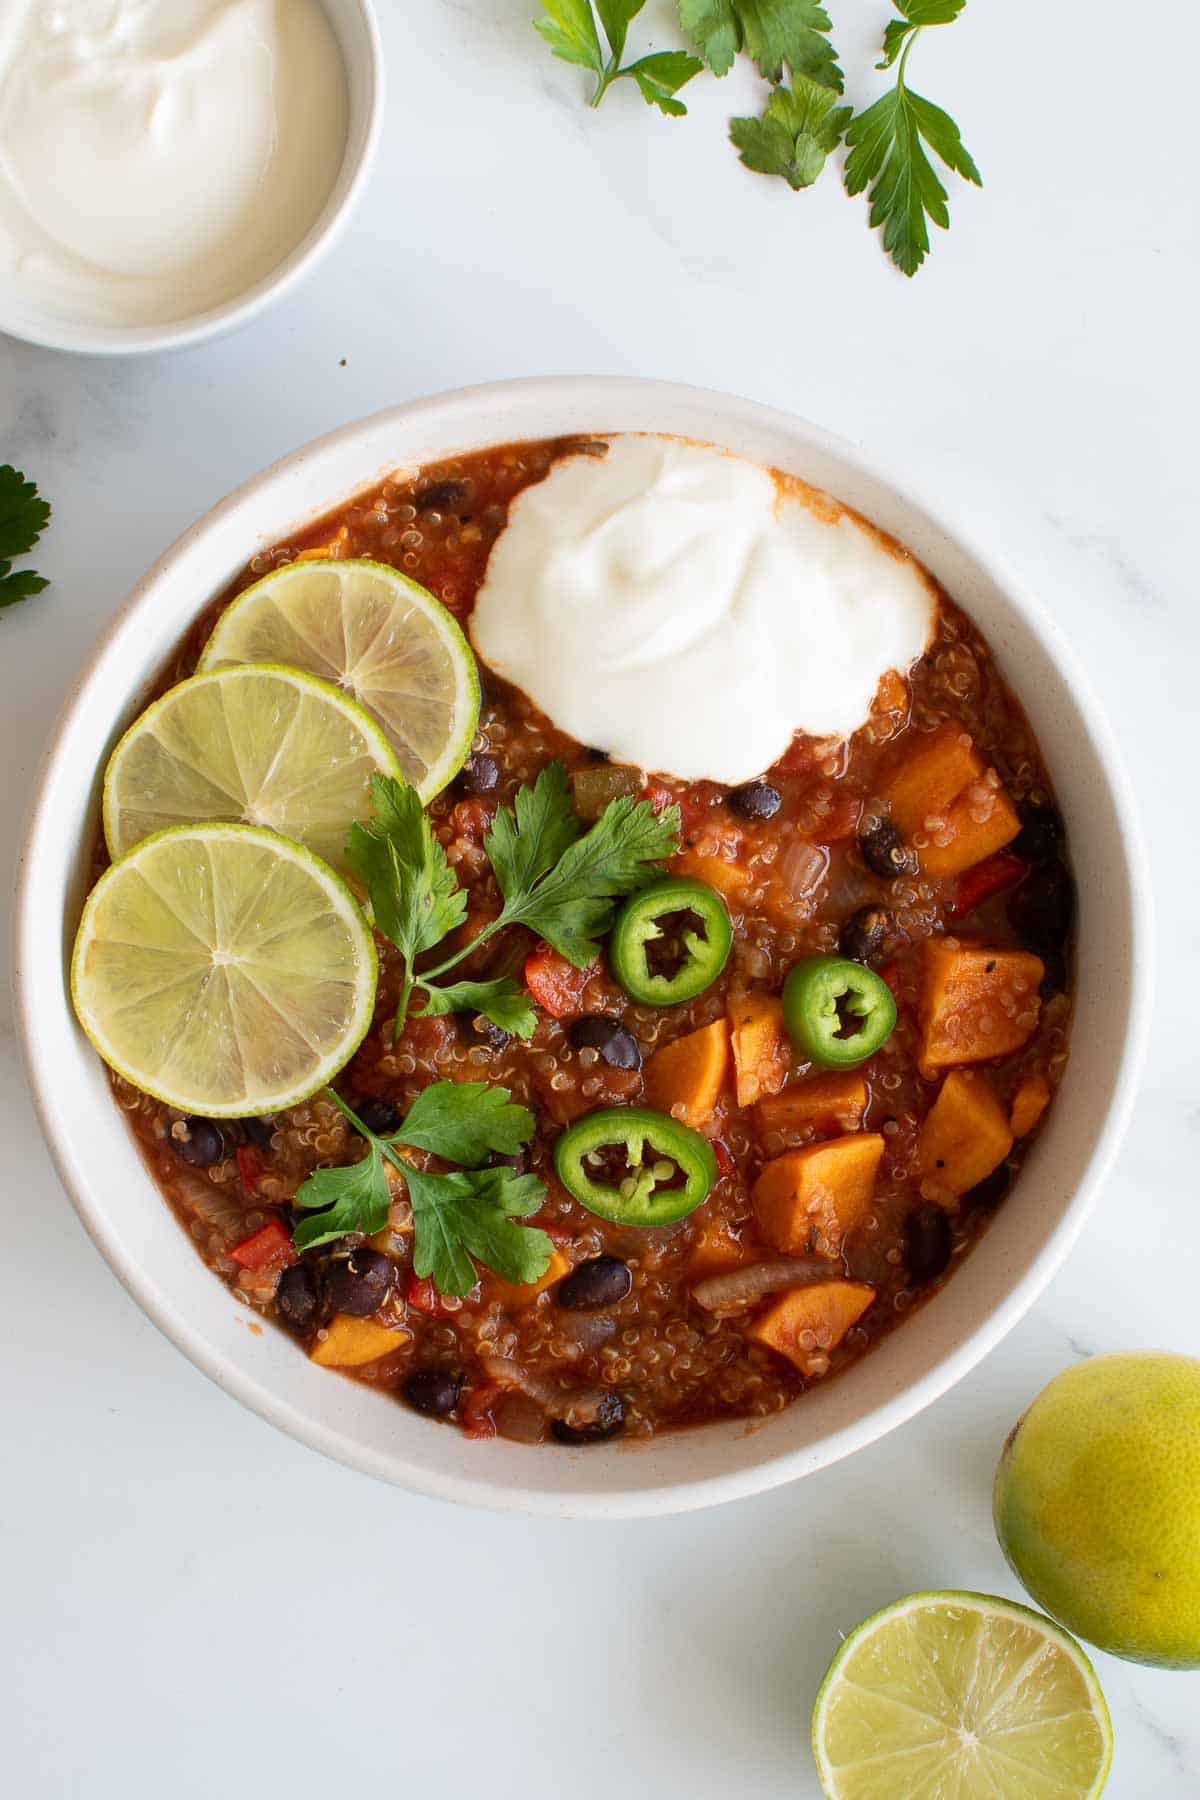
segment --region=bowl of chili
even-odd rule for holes
[[[149,572],[101,640],[55,728],[37,786],[21,860],[14,936],[18,1021],[36,1107],[64,1185],[99,1249],[136,1300],[188,1357],[235,1397],[315,1449],[398,1485],[454,1501],[525,1513],[617,1517],[681,1511],[734,1499],[801,1476],[869,1444],[934,1400],[984,1356],[1030,1307],[1071,1247],[1114,1157],[1130,1108],[1148,1023],[1149,900],[1136,820],[1114,738],[1061,631],[1018,580],[872,459],[820,429],[762,405],[663,383],[569,377],[497,384],[400,406],[318,440],[248,483],[184,535]],[[609,1408],[588,1441],[566,1434],[538,1447],[445,1429],[369,1383],[332,1379],[277,1331],[248,1332],[246,1309],[209,1273],[163,1202],[71,1012],[65,959],[90,878],[102,769],[122,727],[153,690],[200,608],[229,587],[264,544],[289,540],[396,469],[419,468],[495,446],[576,437],[582,427],[593,433],[650,432],[709,442],[828,490],[906,546],[985,634],[1001,672],[1017,675],[1021,702],[1053,776],[1079,891],[1073,1051],[1055,1102],[1011,1192],[972,1253],[902,1331],[749,1431],[744,1418],[718,1418],[636,1442],[608,1431]],[[554,1154],[564,1193],[603,1224],[685,1226],[719,1174],[720,1147],[676,1116],[624,1106],[617,1127],[591,1116],[560,1132]],[[636,896],[619,921],[611,972],[624,993],[644,992],[666,1011],[687,1006],[686,990],[719,978],[729,909],[695,887]],[[891,1000],[886,967],[874,975],[855,956],[799,959],[782,998],[788,1030],[815,1068],[841,1080],[847,1054],[829,1019],[839,1003],[860,1012],[867,1049],[886,1035]],[[665,976],[646,950],[667,918],[684,919],[681,953]],[[615,1135],[630,1148],[635,1177],[614,1182],[603,1165]],[[964,876],[957,904],[982,904],[1001,873]],[[612,1286],[611,1255],[569,1279]],[[369,1284],[375,1266],[362,1254],[339,1278]],[[237,1152],[244,1179],[261,1174],[252,1140]],[[545,962],[526,981],[547,982]]]

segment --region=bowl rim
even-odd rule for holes
[[[357,103],[351,93],[345,150],[334,183],[319,215],[285,257],[249,287],[201,313],[158,324],[125,326],[81,323],[47,314],[36,320],[19,310],[10,321],[0,296],[0,335],[41,348],[64,353],[119,358],[183,349],[229,333],[254,318],[294,288],[338,242],[357,208],[369,178],[383,129],[385,106],[385,66],[374,0],[343,0],[348,25],[361,47],[363,87]],[[349,74],[346,46],[324,0],[318,1],[338,39]]]
[[[856,444],[783,409],[693,385],[636,378],[585,375],[532,377],[485,383],[417,398],[346,424],[289,453],[240,485],[182,533],[143,576],[101,634],[59,711],[36,775],[18,859],[12,939],[16,1025],[34,1105],[58,1175],[86,1230],[130,1296],[193,1364],[248,1408],[318,1453],[414,1492],[496,1511],[541,1516],[628,1518],[691,1511],[763,1492],[830,1464],[877,1440],[927,1407],[972,1370],[1024,1316],[1058,1271],[1082,1230],[1126,1132],[1147,1047],[1152,1003],[1152,904],[1141,830],[1131,787],[1115,734],[1061,629],[1004,560],[975,541],[881,458],[863,452]],[[1023,1271],[954,1347],[918,1377],[810,1445],[787,1448],[748,1466],[644,1488],[622,1488],[619,1479],[565,1492],[535,1486],[537,1464],[531,1459],[529,1484],[454,1474],[397,1452],[364,1445],[277,1395],[265,1381],[231,1362],[126,1253],[90,1190],[85,1168],[55,1129],[49,1067],[42,1064],[37,1042],[32,893],[40,840],[53,833],[52,792],[67,765],[69,729],[113,640],[150,599],[178,556],[240,508],[253,508],[279,478],[309,460],[387,426],[411,425],[454,409],[502,411],[505,401],[572,404],[582,415],[622,399],[711,407],[715,435],[737,426],[783,432],[799,444],[843,461],[887,490],[912,519],[930,521],[950,549],[963,555],[999,588],[1045,651],[1085,721],[1125,844],[1130,953],[1140,977],[1130,984],[1128,1016],[1112,1081],[1112,1101],[1061,1216]],[[322,503],[312,518],[350,498],[350,492]]]

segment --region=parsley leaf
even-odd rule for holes
[[[543,771],[523,808],[519,794],[516,814],[502,809],[484,843],[506,903],[495,925],[521,924],[538,933],[577,968],[585,968],[597,957],[599,938],[611,927],[616,900],[643,886],[659,872],[655,866],[677,849],[680,821],[678,806],[656,814],[649,802],[626,796],[611,801],[598,821],[582,837],[572,836],[552,867],[548,866],[547,846],[559,847],[567,837],[566,815],[570,812],[565,771],[557,762]]]
[[[527,889],[549,872],[583,831],[583,824],[572,808],[566,767],[557,760],[542,768],[532,788],[525,784],[516,793],[513,809],[503,808],[497,814],[484,844],[505,894]]]
[[[669,116],[685,116],[687,107],[674,97],[682,86],[703,70],[703,62],[684,51],[654,52],[622,68],[621,64],[629,23],[641,12],[647,0],[594,0],[609,50],[605,52],[590,0],[541,0],[544,15],[534,21],[534,26],[558,58],[589,70],[597,79],[590,105],[597,107],[614,80],[626,77],[635,81],[645,100]]]
[[[403,1029],[415,980],[414,959],[463,923],[467,912],[467,894],[461,890],[416,792],[402,780],[375,775],[371,785],[373,816],[371,825],[353,824],[347,842],[347,860],[367,891],[375,926],[399,948],[404,962],[404,979],[397,1003],[394,1036]]]
[[[507,1089],[477,1082],[463,1083],[445,1080],[428,1085],[413,1101],[399,1134],[406,1144],[429,1151],[453,1163],[475,1166],[492,1154],[515,1155],[534,1133],[534,1118],[528,1108],[512,1103]]]
[[[512,979],[435,985],[437,980],[506,926],[522,924],[537,932],[579,968],[595,960],[598,939],[611,925],[615,901],[654,878],[657,863],[677,849],[680,818],[677,806],[656,815],[647,801],[614,800],[587,833],[572,807],[565,768],[556,761],[542,770],[533,786],[521,786],[511,808],[500,808],[484,841],[505,905],[474,938],[435,966],[415,970],[415,958],[463,922],[468,904],[413,789],[391,778],[374,778],[372,792],[374,821],[352,826],[347,851],[354,871],[366,886],[376,926],[400,948],[405,970],[393,1030],[400,1035],[414,989],[420,992],[430,1017],[461,1010],[482,1013],[503,1029],[528,1038],[536,1027],[536,1014]]]
[[[413,1270],[418,1277],[432,1276],[439,1293],[460,1296],[469,1293],[479,1279],[473,1257],[507,1281],[521,1284],[539,1279],[549,1265],[553,1243],[541,1229],[514,1224],[513,1219],[537,1210],[545,1194],[540,1180],[500,1167],[433,1175],[409,1169],[405,1175],[414,1218]]]
[[[966,0],[896,0],[902,18],[892,21],[885,36],[883,68],[897,63],[896,87],[852,120],[845,138],[850,149],[845,168],[845,186],[852,196],[870,186],[870,225],[884,227],[884,247],[898,267],[911,278],[930,251],[927,218],[943,229],[949,228],[948,196],[923,146],[927,143],[946,166],[970,182],[982,186],[980,172],[962,142],[958,126],[949,115],[905,85],[907,59],[925,25],[948,23],[958,17]]]
[[[509,977],[488,981],[463,981],[442,986],[429,985],[422,988],[423,1000],[422,1016],[436,1017],[455,1012],[470,1012],[483,1015],[502,1030],[523,1039],[531,1037],[536,1028],[537,1016],[525,992]]]
[[[39,497],[37,487],[9,463],[0,466],[0,609],[12,605],[43,591],[49,584],[46,579],[29,570],[12,572],[12,560],[28,553],[37,543],[51,516],[50,505]]]
[[[397,1132],[385,1138],[373,1133],[331,1088],[324,1092],[368,1143],[368,1157],[348,1167],[316,1170],[297,1190],[292,1204],[312,1215],[296,1224],[292,1237],[299,1250],[309,1249],[352,1233],[375,1234],[387,1224],[391,1196],[384,1158],[401,1173],[414,1213],[413,1269],[419,1278],[431,1275],[440,1293],[468,1294],[479,1278],[472,1257],[515,1284],[536,1280],[548,1266],[553,1244],[545,1232],[511,1222],[540,1208],[546,1192],[540,1179],[504,1167],[460,1169],[449,1174],[432,1174],[414,1167],[400,1154],[402,1145],[425,1149],[449,1162],[478,1162],[490,1154],[514,1155],[533,1135],[534,1117],[502,1087],[442,1081],[419,1094]]]
[[[367,1158],[346,1167],[318,1169],[300,1187],[294,1197],[294,1205],[313,1214],[295,1224],[293,1240],[298,1249],[306,1250],[340,1238],[350,1233],[376,1234],[387,1224],[390,1201],[390,1190],[378,1144],[371,1139]]]
[[[839,143],[853,112],[850,106],[835,106],[835,92],[799,73],[793,76],[791,87],[779,86],[773,89],[762,118],[740,117],[730,121],[730,136],[744,164],[754,171],[782,176],[795,191],[811,186],[824,168],[828,155]]]
[[[831,20],[820,0],[677,0],[680,25],[691,38],[708,68],[719,77],[728,73],[738,52],[744,49],[767,80],[778,83],[785,65],[793,74],[801,73],[840,93],[845,81],[829,36]]]

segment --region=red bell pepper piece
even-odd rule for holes
[[[463,1432],[471,1439],[493,1438],[497,1435],[492,1410],[504,1391],[499,1383],[489,1382],[471,1389],[461,1407],[460,1415]]]
[[[1025,860],[1009,852],[1000,851],[969,869],[960,877],[955,894],[947,909],[947,916],[960,918],[968,914],[985,901],[1015,885],[1027,874],[1029,866]]]
[[[901,977],[898,963],[892,959],[879,966],[876,972],[889,988],[894,998],[898,999]]]
[[[711,1145],[717,1165],[719,1177],[727,1177],[732,1175],[737,1171],[733,1156],[723,1140],[711,1140]]]
[[[263,1160],[255,1145],[244,1144],[237,1147],[236,1158],[243,1187],[249,1195],[257,1192],[259,1180],[263,1172],[264,1166]]]
[[[535,1002],[546,1012],[558,1019],[571,1017],[579,1013],[582,1007],[583,994],[592,972],[590,968],[579,970],[546,944],[540,943],[526,959],[523,972],[525,984]]]
[[[282,1221],[276,1218],[271,1220],[250,1236],[233,1247],[229,1252],[230,1258],[244,1270],[261,1273],[284,1268],[296,1262],[297,1255],[288,1232]]]
[[[407,1304],[417,1310],[432,1316],[443,1316],[439,1294],[431,1277],[420,1278],[414,1274],[409,1277],[406,1295]]]

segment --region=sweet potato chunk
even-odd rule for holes
[[[1021,1081],[1013,1098],[1010,1115],[1010,1127],[1015,1138],[1022,1138],[1028,1135],[1036,1126],[1050,1101],[1051,1093],[1048,1082],[1041,1075],[1028,1075]]]
[[[922,1193],[947,1205],[982,1181],[996,1169],[1012,1149],[1013,1133],[986,1075],[980,1070],[954,1070],[947,1076],[920,1133],[918,1149],[923,1180]]]
[[[740,865],[720,857],[689,851],[678,857],[673,865],[673,873],[698,880],[717,890],[726,900],[736,904],[744,891],[751,883],[750,872]]]
[[[735,1071],[737,1104],[742,1107],[750,1106],[762,1097],[777,1094],[786,1079],[792,1060],[791,1044],[784,1027],[781,1000],[756,992],[730,1002],[729,1011],[730,1039]]]
[[[831,1280],[795,1288],[771,1304],[747,1329],[746,1334],[788,1358],[805,1374],[812,1359],[834,1348],[874,1302],[876,1290],[863,1283]]]
[[[1045,970],[1040,959],[1028,952],[991,950],[950,937],[925,940],[920,1009],[922,1035],[918,1060],[922,1075],[932,1079],[942,1068],[1004,1056],[1021,1047],[1035,1031],[1040,1011],[1038,991]]]
[[[374,1319],[340,1314],[335,1315],[310,1352],[311,1360],[323,1366],[342,1368],[360,1367],[402,1350],[411,1342],[411,1332],[386,1328]]]
[[[884,789],[894,822],[909,841],[919,833],[929,841],[918,847],[922,870],[931,876],[954,876],[997,851],[1017,836],[1021,823],[999,780],[973,749],[969,735],[958,724],[949,723],[932,734],[923,747],[903,762]],[[939,821],[937,830],[928,822]]]
[[[810,1127],[821,1130],[855,1131],[860,1127],[868,1104],[868,1085],[860,1072],[848,1071],[829,1073],[809,1078],[786,1088],[777,1095],[758,1102],[755,1115],[759,1131],[764,1134],[773,1131],[789,1132]]]
[[[542,1276],[528,1283],[510,1283],[493,1274],[490,1279],[490,1291],[510,1307],[520,1307],[531,1303],[539,1294],[569,1273],[571,1265],[561,1251],[554,1249],[551,1253],[548,1265]]]
[[[705,1216],[700,1217],[688,1262],[688,1275],[702,1275],[736,1267],[746,1260],[749,1254],[722,1214],[712,1215],[705,1209],[701,1209]]]
[[[655,1052],[646,1065],[644,1077],[647,1104],[694,1127],[702,1126],[711,1117],[727,1076],[729,1061],[729,1034],[726,1021],[722,1019],[678,1039]]]
[[[923,829],[926,818],[943,816],[952,803],[969,785],[983,774],[985,766],[975,751],[968,733],[956,723],[947,723],[926,738],[919,749],[907,756],[884,786],[884,797],[888,800],[892,817],[904,835],[909,838]]]
[[[833,1258],[839,1255],[843,1239],[868,1209],[874,1190],[875,1179],[885,1142],[880,1134],[859,1132],[784,1153],[766,1165],[753,1186],[752,1201],[759,1231],[764,1240],[786,1254],[816,1254]]]

